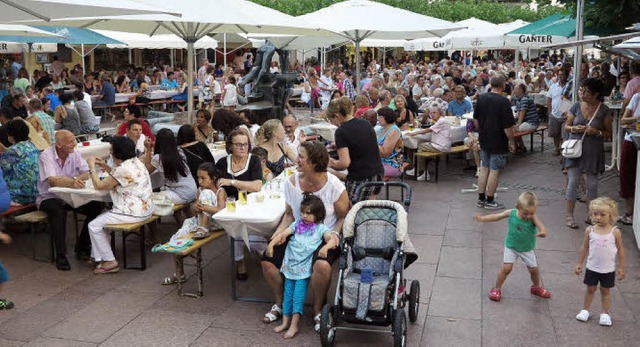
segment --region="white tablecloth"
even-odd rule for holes
[[[285,211],[285,202],[283,190],[284,182],[282,182],[278,194],[279,198],[271,198],[271,193],[263,190],[265,197],[263,204],[255,201],[255,193],[249,194],[247,205],[241,205],[236,202],[236,212],[229,212],[226,208],[216,213],[213,217],[225,230],[228,235],[237,239],[243,239],[248,248],[250,247],[249,240],[249,234],[263,236],[268,239],[273,233],[279,224],[282,217]]]
[[[82,206],[92,201],[111,202],[110,190],[95,190],[90,179],[85,182],[85,188],[80,189],[63,187],[51,187],[50,192],[54,193],[59,198],[71,206],[75,208]],[[158,171],[156,171],[150,175],[152,185],[153,189],[161,187],[164,183],[164,176]]]
[[[98,156],[105,159],[109,156],[110,152],[111,144],[107,142],[102,142],[101,139],[94,139],[89,141],[89,145],[85,146],[80,142],[76,147],[76,151],[78,151],[85,160],[92,156]]]
[[[409,136],[405,135],[410,131],[403,131],[403,142],[405,147],[412,149],[417,149],[419,144],[425,142],[431,141],[432,133],[422,134],[414,136]],[[451,139],[452,143],[458,142],[462,142],[467,135],[466,130],[466,119],[462,119],[460,126],[451,126]]]
[[[169,90],[171,91],[163,90],[152,90],[149,98],[152,100],[168,99],[179,94],[178,90]],[[115,98],[115,103],[124,103],[128,102],[130,98],[136,96],[137,93],[116,93]],[[98,101],[100,96],[98,95],[91,95],[92,103]],[[197,97],[199,92],[197,88],[194,88],[194,97]]]
[[[535,93],[530,93],[530,97],[531,95],[534,99],[534,103],[541,106],[547,106],[547,100],[546,93],[544,90],[543,92]]]
[[[310,130],[311,129],[320,135],[325,139],[329,141],[335,141],[335,132],[337,128],[335,125],[325,122],[321,122],[323,123],[313,123],[307,126]]]
[[[207,145],[215,161],[216,162],[222,158],[227,156],[228,154],[225,149],[220,148],[220,147],[213,143],[208,143]]]

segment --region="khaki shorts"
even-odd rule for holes
[[[433,146],[431,142],[425,142],[419,144],[418,149],[419,152],[435,152],[437,153],[442,152]]]
[[[527,267],[532,268],[537,267],[537,260],[535,254],[533,250],[525,252],[519,252],[505,246],[503,258],[503,263],[512,264],[519,258],[524,262]]]

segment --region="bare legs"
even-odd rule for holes
[[[504,263],[498,275],[496,282],[495,289],[500,290],[506,279],[511,272],[513,268],[513,263]],[[527,267],[529,271],[533,286],[536,288],[542,287],[541,286],[540,272],[538,267]]]
[[[481,167],[480,174],[478,180],[478,193],[484,193],[488,196],[494,196],[498,186],[499,180],[499,176],[500,170],[491,170],[487,167]]]
[[[606,288],[600,287],[602,309],[602,313],[609,314],[610,306],[611,305],[610,288]],[[587,289],[585,293],[584,300],[584,309],[588,311],[589,310],[593,300],[595,292],[596,292],[597,286],[587,286]]]
[[[274,332],[279,333],[283,331],[288,328],[288,329],[284,336],[285,339],[289,339],[294,337],[298,331],[298,325],[300,318],[300,314],[296,313],[291,318],[288,316],[284,316],[282,324],[274,328]]]

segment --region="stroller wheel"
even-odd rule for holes
[[[336,323],[334,314],[335,308],[329,305],[330,304],[325,304],[323,308],[321,313],[320,324],[320,331],[319,331],[322,347],[328,347],[333,346],[334,341],[335,337],[335,332],[334,328]]]
[[[394,347],[402,347],[406,346],[407,332],[406,315],[404,310],[396,310],[396,312],[393,324]]]
[[[411,323],[416,322],[418,316],[419,310],[420,288],[419,281],[413,280],[410,287],[409,298],[409,319]]]

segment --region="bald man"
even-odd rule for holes
[[[87,225],[101,213],[102,207],[101,202],[93,201],[76,209],[68,205],[48,190],[53,187],[84,188],[84,182],[89,176],[89,168],[87,163],[75,149],[77,143],[73,133],[67,130],[60,130],[55,133],[55,145],[43,150],[39,158],[38,195],[36,200],[39,210],[47,213],[54,242],[56,265],[58,270],[66,271],[70,270],[70,265],[66,257],[66,215],[68,210],[73,210],[86,216],[80,236],[76,241],[75,249],[76,257],[80,260],[90,260],[91,246]]]

